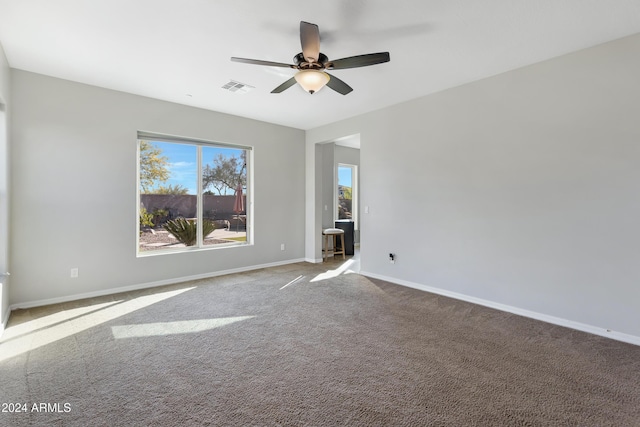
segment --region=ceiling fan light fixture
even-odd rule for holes
[[[312,94],[318,91],[328,83],[331,77],[326,73],[318,70],[300,70],[294,77],[297,83],[306,91]]]

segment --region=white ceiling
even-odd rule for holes
[[[234,1],[208,0],[0,0],[0,39],[11,67],[112,89],[303,129],[308,129],[520,67],[584,48],[640,32],[640,0],[325,0],[313,3],[299,0],[256,0]],[[331,72],[354,88],[346,97],[326,88],[310,96],[297,85],[280,94],[270,94],[271,90],[294,74],[296,70],[232,63],[230,57],[235,56],[291,63],[294,55],[301,51],[298,31],[301,20],[319,24],[321,36],[321,51],[331,59],[389,50],[391,62],[368,67]],[[231,79],[256,87],[248,93],[234,93],[221,89]]]

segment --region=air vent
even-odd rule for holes
[[[246,84],[231,80],[221,88],[233,92],[242,93],[246,93],[253,89],[254,89],[254,87]]]

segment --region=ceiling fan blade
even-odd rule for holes
[[[368,66],[378,64],[390,61],[390,57],[389,52],[382,52],[378,53],[367,54],[343,58],[330,61],[326,65],[326,69],[344,69]]]
[[[317,25],[302,21],[300,23],[300,36],[303,55],[307,62],[312,63],[317,62],[320,52],[320,40],[319,29]]]
[[[297,67],[296,65],[276,62],[259,60],[242,58],[232,57],[230,61],[249,64],[267,66],[283,67],[288,68],[292,68],[296,69]]]
[[[287,89],[296,84],[296,81],[294,77],[293,77],[283,83],[279,86],[272,90],[271,93],[280,93]]]
[[[330,88],[343,95],[345,95],[349,93],[354,90],[351,87],[343,81],[332,75],[328,75],[331,77],[326,85]]]

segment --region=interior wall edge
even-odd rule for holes
[[[9,306],[9,308],[4,314],[3,318],[1,319],[0,326],[0,338],[1,338],[5,330],[8,323],[9,318],[11,313],[11,309]]]

